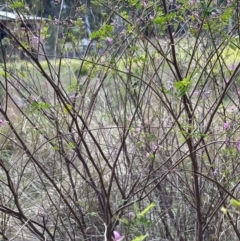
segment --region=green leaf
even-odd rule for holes
[[[64,109],[63,107],[63,114],[66,114],[70,113],[71,109],[72,111],[72,106],[69,104],[68,103]]]
[[[181,97],[186,94],[186,93],[189,89],[191,82],[189,77],[184,78],[183,80],[175,82],[174,85],[178,91],[179,92],[179,96]]]
[[[122,18],[128,20],[129,18],[129,16],[126,11],[125,11],[121,12],[121,14]]]
[[[26,78],[28,76],[26,71],[20,71],[19,73],[22,77]]]
[[[140,148],[143,146],[143,143],[139,141],[137,143],[137,147]]]
[[[73,142],[69,142],[68,145],[68,149],[71,150],[75,148],[75,144]]]
[[[76,26],[81,27],[83,26],[83,20],[80,18],[78,18],[76,22]]]
[[[146,141],[152,141],[157,140],[157,138],[154,134],[148,133],[145,135]]]
[[[167,18],[164,16],[159,16],[157,17],[152,21],[156,24],[161,25],[166,23],[167,22]]]
[[[152,203],[148,206],[141,212],[137,215],[137,218],[140,218],[146,215],[150,210],[156,206],[154,203]]]
[[[31,105],[33,108],[33,109],[37,110],[38,109],[50,109],[51,107],[52,106],[48,103],[44,102],[32,102]]]
[[[78,82],[76,78],[72,78],[72,82],[70,86],[69,85],[67,89],[70,91],[73,91],[77,89],[78,85]]]
[[[221,20],[226,24],[228,24],[229,20],[232,16],[232,9],[231,8],[227,8],[223,14],[221,16]]]
[[[132,240],[133,241],[143,241],[148,235],[147,233],[146,235],[142,235],[137,237]]]
[[[230,204],[235,207],[239,209],[240,209],[240,201],[239,201],[235,199],[231,199]]]
[[[1,77],[6,77],[4,76],[9,77],[10,77],[10,74],[2,70],[1,72],[0,70],[0,77],[3,76]]]
[[[18,1],[16,2],[15,2],[11,4],[10,5],[11,8],[16,9],[25,8],[25,6],[23,2]]]
[[[128,2],[131,6],[135,7],[140,8],[141,6],[139,2],[139,0],[128,0]]]
[[[174,13],[169,13],[166,15],[164,15],[160,10],[157,15],[153,20],[154,23],[160,26],[166,25],[165,24],[169,21],[170,21],[176,17],[176,14]]]
[[[239,39],[237,38],[231,38],[230,41],[229,46],[233,51],[234,49],[234,51],[238,49],[239,41]]]
[[[144,217],[140,217],[142,218],[138,218],[138,222],[145,226],[150,226],[152,223],[150,220]]]
[[[114,29],[112,25],[108,25],[107,24],[103,25],[98,31],[93,32],[90,36],[91,39],[93,40],[98,38],[102,38],[103,39],[112,35]]]
[[[42,30],[41,32],[41,36],[43,36],[46,40],[46,38],[50,37],[49,28],[47,25],[45,25]]]

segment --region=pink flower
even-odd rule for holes
[[[237,108],[234,106],[233,105],[230,109],[231,114],[232,113],[236,113],[237,112]]]
[[[157,145],[153,145],[152,150],[153,152],[157,151],[157,150],[159,146]]]
[[[237,150],[240,151],[240,143],[237,143]]]
[[[120,239],[121,237],[120,233],[117,231],[113,231],[114,237],[116,240]]]
[[[169,80],[168,85],[169,90],[173,88],[173,83],[174,82],[170,81]]]
[[[30,101],[36,101],[36,100],[35,96],[31,95],[30,96]]]
[[[128,218],[131,220],[135,219],[135,214],[133,212],[129,212],[128,214]]]
[[[216,168],[213,172],[213,174],[215,177],[218,173],[218,170]]]
[[[234,70],[235,67],[234,64],[230,64],[228,67],[228,68],[230,71]]]
[[[39,38],[35,36],[32,38],[32,39],[35,44],[38,44],[39,42]]]
[[[4,120],[0,119],[0,126],[4,126],[6,122]]]
[[[203,97],[204,99],[210,97],[211,93],[211,90],[208,90],[203,92]]]
[[[228,129],[229,128],[229,124],[225,122],[223,125],[224,129]]]
[[[107,41],[111,44],[113,43],[113,39],[109,37],[107,37]]]
[[[148,151],[145,155],[147,159],[148,157],[149,159],[150,154]]]
[[[135,131],[134,136],[137,136],[139,133],[140,135],[141,129],[140,127],[136,128]]]
[[[113,231],[113,235],[114,235],[113,241],[119,241],[123,240],[124,236],[123,235],[122,237],[118,231]]]
[[[73,101],[74,101],[79,97],[77,95],[73,95],[69,97],[71,98],[70,99]]]
[[[229,0],[227,0],[227,6],[230,6],[231,5],[231,1]]]

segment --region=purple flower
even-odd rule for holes
[[[135,214],[133,212],[129,212],[128,214],[128,218],[131,220],[135,219]]]
[[[145,155],[147,159],[148,157],[149,159],[150,154],[148,151]]]
[[[4,120],[0,119],[0,126],[4,126],[6,122]]]
[[[230,64],[228,68],[230,71],[234,70],[235,67],[234,64]]]
[[[195,91],[194,90],[193,95],[197,96],[199,93],[199,91]]]
[[[168,85],[169,90],[173,88],[173,83],[174,82],[170,81],[169,80]]]
[[[213,172],[213,174],[215,177],[218,173],[218,170],[216,168]]]
[[[153,152],[157,151],[157,150],[159,146],[157,145],[153,145],[152,150]]]
[[[228,137],[225,142],[226,144],[226,146],[230,146],[231,142],[230,143],[230,138]]]
[[[39,44],[39,38],[36,36],[35,36],[33,38],[32,37],[33,43],[38,44]]]
[[[117,231],[113,231],[114,237],[116,240],[120,239],[121,237],[120,233]]]
[[[135,129],[134,136],[138,136],[136,135],[140,134],[141,130],[141,128],[139,127]]]
[[[35,96],[31,95],[30,97],[30,101],[36,101],[36,100]]]
[[[223,125],[224,129],[228,129],[229,128],[229,124],[227,122],[223,123]]]
[[[113,241],[119,241],[123,240],[124,236],[121,236],[119,232],[117,231],[113,231],[114,238]]]
[[[240,151],[240,143],[237,143],[237,150]]]
[[[230,108],[230,112],[233,113],[237,112],[237,108],[234,106],[233,106]]]
[[[204,91],[203,94],[203,98],[207,98],[210,97],[211,91],[212,90],[206,90],[208,91]]]
[[[227,6],[230,6],[231,5],[231,1],[229,0],[227,0]]]
[[[107,41],[111,44],[113,43],[113,39],[109,37],[107,37]]]
[[[75,101],[78,97],[78,95],[73,95],[69,97],[71,98],[70,99],[73,101]]]

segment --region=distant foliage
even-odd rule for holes
[[[1,39],[0,90],[0,235],[2,240],[107,241],[204,240],[240,240],[239,224],[239,198],[240,145],[239,132],[240,118],[239,111],[240,101],[239,14],[238,1],[141,1],[137,0],[115,1],[26,1],[10,0],[1,11],[9,10],[15,20],[0,19]],[[32,20],[35,14],[45,18]]]

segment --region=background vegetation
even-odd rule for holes
[[[55,8],[56,18],[43,19],[41,28],[37,32],[28,31],[27,36],[39,39],[33,47],[29,41],[19,38],[19,33],[6,26],[7,38],[1,40],[2,62],[0,68],[1,87],[0,124],[0,230],[1,240],[89,240],[94,241],[191,240],[239,240],[239,170],[240,145],[239,130],[240,78],[238,1],[217,2],[213,1],[190,1],[169,2],[165,0],[157,1],[110,1],[68,2],[67,9],[63,9],[64,1],[55,1],[52,6],[29,2],[8,0],[9,7],[19,16],[17,24],[27,21],[21,13],[47,16],[51,8]],[[22,58],[7,51],[5,56],[5,41],[9,41],[21,54]],[[78,48],[83,36],[82,31],[86,32],[89,43],[84,50]],[[99,18],[94,13],[96,24],[88,19],[94,9],[98,10]],[[51,55],[45,44],[50,38],[52,42]],[[67,54],[73,50],[75,55],[70,58]],[[69,9],[75,14],[66,14]],[[90,25],[91,31],[86,30]]]

